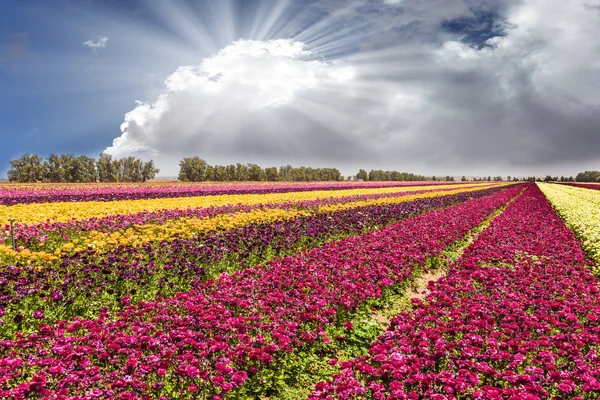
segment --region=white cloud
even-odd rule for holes
[[[507,1],[503,11],[505,35],[489,39],[489,47],[477,49],[448,36],[440,42],[430,39],[432,30],[443,18],[473,15],[466,0],[449,0],[442,8],[434,1],[385,0],[379,3],[402,3],[403,13],[386,16],[381,14],[353,15],[373,21],[358,21],[371,42],[367,43],[358,34],[344,40],[356,42],[363,50],[340,61],[328,61],[297,40],[237,41],[196,66],[180,66],[166,81],[165,91],[153,102],[140,104],[125,116],[121,134],[106,151],[119,156],[133,154],[172,160],[189,155],[199,155],[213,162],[292,162],[376,166],[432,172],[464,171],[483,164],[518,169],[523,166],[542,166],[598,160],[597,149],[600,145],[600,45],[600,13],[598,0],[537,0]],[[391,44],[367,51],[369,44],[384,42]],[[404,29],[399,33],[390,29],[396,19]],[[318,48],[338,45],[317,40]],[[424,15],[426,29],[419,28],[419,15]],[[400,42],[393,32],[404,35]]]
[[[88,47],[93,50],[96,51],[99,49],[106,48],[108,44],[109,39],[107,36],[97,37],[93,37],[83,43],[83,45]]]
[[[160,155],[165,154],[177,156],[196,151],[206,154],[215,152],[223,154],[248,152],[263,156],[273,151],[280,155],[310,157],[315,145],[346,145],[353,133],[344,109],[352,102],[355,80],[354,68],[341,64],[315,60],[302,44],[291,40],[255,41],[240,40],[225,48],[214,56],[206,59],[198,66],[182,66],[167,79],[165,92],[153,103],[138,103],[137,107],[126,115],[121,128],[122,134],[107,151],[115,155],[138,154]],[[335,130],[342,138],[329,134],[326,130]],[[330,104],[333,99],[339,104]]]

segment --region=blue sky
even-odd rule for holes
[[[7,60],[0,61],[0,139],[9,145],[0,147],[1,171],[8,159],[25,152],[47,154],[51,152],[97,154],[106,148],[118,132],[125,111],[131,107],[135,100],[153,93],[153,86],[142,80],[136,73],[165,75],[178,65],[166,61],[154,64],[140,58],[152,56],[138,53],[135,59],[125,60],[116,41],[106,48],[95,52],[81,43],[104,32],[102,17],[95,20],[94,14],[103,16],[115,13],[124,13],[135,19],[134,8],[127,2],[121,3],[74,1],[3,0],[0,6],[0,38]],[[10,46],[18,46],[12,52],[18,54],[10,55]]]
[[[0,161],[0,176],[5,172],[9,160],[23,153],[72,153],[96,156],[106,150],[117,156],[133,155],[155,159],[166,174],[175,174],[177,161],[183,156],[198,155],[213,163],[246,162],[326,166],[402,169],[421,173],[484,174],[572,173],[588,168],[599,169],[600,123],[600,50],[595,43],[600,31],[600,1],[482,0],[328,0],[317,1],[279,0],[168,1],[122,0],[4,0],[0,1]]]
[[[170,25],[156,15],[158,10],[149,1],[121,0],[2,0],[0,7],[0,139],[8,145],[0,147],[0,171],[4,170],[8,160],[25,152],[43,154],[56,153],[80,153],[96,155],[103,151],[119,133],[124,114],[135,106],[135,101],[150,99],[158,94],[165,78],[180,65],[193,64],[230,43],[238,37],[214,34],[214,46],[202,46],[179,33],[171,20]],[[196,10],[194,18],[212,32],[217,32],[220,22],[217,14],[212,19],[210,13],[216,11],[204,2],[188,2],[187,6]],[[256,11],[256,1],[236,1],[231,4],[237,15],[237,29],[244,16]],[[89,40],[95,41],[104,36],[110,37],[106,47],[94,50],[82,44]],[[169,49],[169,55],[160,51]]]

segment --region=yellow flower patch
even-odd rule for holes
[[[538,183],[539,187],[564,221],[578,236],[582,241],[583,246],[596,265],[595,272],[600,274],[600,191],[555,184],[542,183]]]
[[[251,223],[265,223],[288,220],[317,213],[322,213],[353,209],[367,206],[397,204],[414,200],[483,190],[499,184],[490,185],[460,186],[453,190],[439,191],[432,191],[404,196],[383,198],[322,206],[312,211],[291,209],[287,210],[277,208],[217,215],[209,218],[182,218],[168,221],[162,224],[153,224],[135,225],[121,231],[111,232],[91,231],[84,236],[73,239],[54,250],[32,252],[26,249],[15,251],[4,245],[0,245],[0,257],[14,258],[33,261],[38,260],[51,260],[64,254],[68,254],[86,249],[101,251],[120,246],[140,246],[146,243],[192,238],[205,232],[217,230],[228,230],[244,226]]]
[[[101,218],[109,215],[124,214],[132,214],[147,211],[154,211],[170,209],[202,208],[240,204],[251,205],[266,203],[277,203],[307,201],[322,198],[335,198],[347,196],[370,194],[386,194],[425,190],[433,191],[463,186],[456,185],[424,186],[413,186],[367,189],[334,190],[263,194],[249,194],[153,199],[116,201],[108,202],[64,202],[25,204],[9,206],[0,206],[0,227],[9,223],[9,218],[15,219],[18,223],[30,225],[48,221],[59,222],[91,218]]]

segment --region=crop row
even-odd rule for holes
[[[583,188],[551,184],[540,184],[541,189],[558,213],[565,221],[570,228],[574,230],[582,242],[584,248],[595,262],[596,266],[595,270],[596,274],[600,274],[600,243],[600,191],[593,191]]]
[[[227,231],[213,231],[196,238],[144,244],[140,247],[121,246],[101,254],[90,250],[63,256],[60,260],[44,264],[43,269],[36,265],[5,266],[0,272],[0,307],[5,314],[5,320],[22,319],[18,325],[0,325],[0,334],[9,335],[16,328],[27,329],[59,319],[96,316],[102,308],[108,306],[112,311],[121,309],[119,299],[127,294],[134,302],[152,300],[158,295],[165,297],[196,288],[207,278],[216,277],[223,271],[233,271],[243,265],[262,263],[276,256],[281,256],[318,246],[324,242],[382,227],[427,210],[446,207],[473,198],[480,198],[498,192],[501,187],[474,192],[426,198],[395,204],[381,205],[302,216],[294,219],[269,223],[251,223],[245,226]],[[45,314],[43,321],[33,319],[33,312],[39,310]]]
[[[390,193],[410,191],[416,190],[414,186],[403,186],[401,187],[363,188],[343,190],[290,191],[282,193],[242,194],[228,194],[205,196],[179,197],[150,199],[124,200],[104,202],[100,201],[21,204],[10,206],[0,206],[0,224],[7,225],[11,218],[22,224],[30,225],[49,222],[66,222],[66,221],[105,217],[109,215],[122,214],[134,214],[143,212],[173,209],[200,208],[214,207],[241,204],[250,205],[266,203],[282,203],[290,201],[303,201],[329,197],[337,197],[375,193]],[[438,185],[430,188],[451,188],[456,185]]]
[[[391,321],[390,329],[371,345],[369,355],[343,364],[342,371],[331,381],[317,384],[311,399],[387,398],[394,399],[438,398],[443,399],[472,398],[486,399],[597,398],[600,394],[600,293],[597,282],[589,270],[590,263],[574,235],[560,219],[535,185],[530,185],[527,191],[493,221],[450,270],[447,276],[429,284],[430,293],[424,301],[413,299],[411,311],[403,312]]]
[[[561,185],[566,186],[595,190],[600,190],[600,182],[599,184],[591,183],[561,183]]]
[[[133,188],[129,187],[120,188],[116,187],[54,190],[26,190],[4,189],[0,186],[0,205],[10,205],[40,203],[67,202],[103,202],[125,200],[151,199],[208,196],[217,196],[231,194],[265,194],[329,190],[342,190],[393,187],[412,186],[424,186],[435,185],[439,183],[425,182],[418,183],[408,182],[384,183],[373,183],[350,184],[346,183],[303,184],[251,185],[188,186],[148,187]]]
[[[278,258],[264,265],[244,269],[201,284],[193,291],[131,305],[128,296],[121,298],[124,310],[114,315],[105,309],[96,320],[59,321],[54,326],[42,325],[37,333],[0,342],[0,396],[15,398],[55,397],[140,399],[161,395],[165,398],[206,398],[212,395],[222,396],[252,380],[259,371],[269,367],[276,359],[303,348],[319,348],[343,337],[330,338],[325,330],[330,326],[351,330],[353,326],[345,324],[360,307],[410,280],[415,267],[461,239],[496,209],[518,194],[521,189],[516,187],[440,210],[431,211],[366,234],[333,242],[294,257]]]
[[[103,228],[87,231],[76,230],[58,231],[53,230],[59,223],[44,225],[38,225],[31,228],[27,226],[19,226],[19,232],[26,232],[28,241],[23,244],[23,234],[18,238],[20,247],[14,250],[8,244],[0,245],[0,253],[12,258],[49,260],[66,253],[76,252],[90,247],[99,251],[123,245],[132,245],[137,246],[150,242],[196,237],[208,231],[233,229],[254,222],[271,222],[297,218],[299,216],[314,213],[332,212],[346,209],[405,202],[420,198],[437,197],[441,195],[478,191],[490,186],[458,186],[453,189],[447,189],[393,193],[382,193],[336,198],[327,198],[294,203],[290,202],[283,203],[247,205],[239,205],[245,210],[219,214],[219,211],[228,211],[226,207],[207,209],[206,216],[198,218],[194,216],[163,220],[161,224],[152,222],[129,224],[128,228],[116,229],[116,224],[110,229]],[[132,221],[126,217],[120,216],[116,218],[107,217],[103,220],[120,221]],[[204,209],[190,209],[181,213],[202,214]],[[69,225],[77,227],[79,221],[72,221]],[[169,216],[177,216],[178,212],[169,212]],[[156,214],[164,214],[164,210]]]
[[[456,187],[447,188],[441,187],[416,187],[412,190],[406,191],[384,191],[372,190],[365,194],[358,194],[346,195],[347,192],[329,193],[322,197],[301,200],[293,199],[286,199],[280,201],[252,204],[237,203],[218,206],[201,207],[171,208],[140,212],[129,214],[113,214],[103,217],[95,217],[87,219],[78,219],[62,222],[46,222],[35,224],[23,224],[16,221],[14,225],[14,236],[18,243],[26,245],[32,242],[42,242],[48,239],[43,235],[76,235],[89,231],[97,230],[112,232],[137,225],[152,224],[162,224],[169,221],[181,218],[207,218],[222,214],[228,214],[238,212],[247,212],[258,209],[278,208],[283,209],[313,209],[322,205],[337,204],[386,197],[399,196],[432,190],[452,190]],[[0,236],[0,243],[9,240],[8,236]],[[490,185],[480,185],[482,189]],[[11,226],[5,226],[8,231]],[[469,186],[459,186],[463,188]]]

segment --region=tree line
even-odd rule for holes
[[[576,178],[575,178],[577,182],[600,182],[600,171],[586,171],[581,173],[577,174]]]
[[[160,171],[152,160],[146,161],[133,157],[117,159],[103,152],[97,159],[83,155],[77,156],[70,154],[50,154],[46,159],[34,154],[25,154],[17,159],[11,160],[7,178],[12,182],[53,182],[57,183],[70,182],[76,183],[95,182],[142,182],[154,179]],[[322,168],[282,166],[264,168],[256,164],[250,164],[211,165],[198,156],[181,159],[178,180],[189,182],[218,181],[296,181],[300,182],[353,180],[364,181],[454,181],[452,176],[427,176],[404,172],[360,169],[356,175],[344,177],[337,168]],[[555,182],[600,182],[600,171],[585,171],[574,177],[555,176],[518,178],[509,176],[505,178],[498,176],[494,177],[472,178],[471,181],[525,181],[534,182],[538,181]],[[470,181],[462,175],[461,182]]]
[[[349,176],[345,178],[337,168],[330,168],[294,167],[290,165],[278,167],[270,167],[264,168],[256,164],[249,164],[211,165],[199,157],[189,157],[180,161],[179,165],[180,169],[178,179],[182,181],[196,182],[209,181],[298,181],[302,182],[323,181],[359,180],[368,181],[422,181],[430,179],[424,176],[410,173],[393,171],[373,170],[367,173],[363,168],[354,176]],[[453,177],[447,176],[445,180],[454,181]]]
[[[239,163],[227,165],[210,165],[204,160],[198,157],[183,158],[179,163],[179,172],[178,179],[182,181],[191,182],[216,181],[337,181],[344,180],[343,176],[337,168],[322,168],[282,166],[278,168],[276,167],[270,167],[264,168],[256,164],[245,164]]]
[[[367,173],[365,169],[360,169],[356,176],[355,176],[357,180],[370,181],[424,181],[429,179],[421,175],[417,175],[410,173],[394,171],[372,170]],[[454,178],[447,176],[447,180],[454,180]]]
[[[130,157],[115,159],[110,155],[103,153],[97,159],[82,155],[62,154],[64,155],[51,154],[45,159],[37,155],[25,154],[19,158],[10,161],[10,168],[8,172],[8,181],[21,183],[32,182],[73,183],[104,182],[143,182],[154,178],[160,171],[154,164],[152,160],[145,162],[138,158]]]

